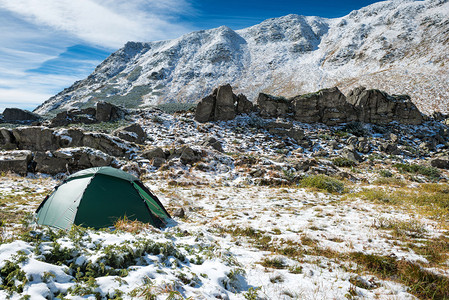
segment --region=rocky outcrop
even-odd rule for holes
[[[0,128],[0,149],[6,150],[10,150],[18,148],[17,147],[17,144],[16,146],[14,135],[12,134],[12,130],[5,128]]]
[[[110,103],[102,101],[96,103],[96,112],[95,117],[98,122],[102,122],[115,121],[120,119],[123,118],[124,114],[124,110]]]
[[[404,124],[411,124],[415,125],[423,123],[424,118],[422,114],[413,103],[408,95],[389,95],[385,92],[373,89],[369,90],[363,87],[359,87],[348,93],[347,102],[356,108],[357,120],[365,123],[382,124],[386,124],[395,121]]]
[[[17,108],[5,108],[3,112],[3,120],[4,122],[13,123],[23,123],[25,124],[40,120],[41,117],[39,115],[29,111]]]
[[[130,125],[122,127],[118,129],[113,132],[113,135],[130,142],[139,144],[143,144],[146,138],[146,136],[145,132],[141,126],[135,123]]]
[[[260,93],[257,100],[256,105],[258,106],[260,115],[263,117],[285,117],[292,112],[291,105],[291,101],[290,101],[283,97],[276,97],[268,94]]]
[[[80,124],[78,123],[86,124],[90,124],[98,122],[95,117],[96,113],[96,109],[92,107],[88,108],[82,109],[72,109],[68,111],[64,111],[57,114],[50,122],[50,127],[65,126],[71,124]]]
[[[202,123],[221,120],[230,120],[235,118],[236,114],[248,113],[252,111],[253,107],[252,103],[243,95],[236,96],[232,91],[232,87],[228,84],[215,89],[212,95],[208,95],[199,102],[196,108],[195,115],[195,120]]]
[[[60,148],[59,137],[55,135],[53,130],[45,127],[19,127],[12,130],[13,136],[18,149],[33,150],[40,151],[55,150]]]
[[[15,151],[8,151],[0,152],[0,172],[13,172],[21,175],[25,175],[27,174],[32,157],[32,152],[28,150],[17,150]]]
[[[336,87],[332,88],[324,89],[314,93],[297,96],[291,99],[295,119],[301,122],[308,123],[316,123],[318,122],[330,125],[352,121],[356,119],[356,115],[354,107],[348,103],[347,103],[345,95]]]
[[[110,156],[101,151],[85,147],[79,148],[69,148],[57,150],[56,151],[36,152],[34,156],[34,161],[35,165],[34,170],[37,172],[49,174],[67,173],[71,173],[88,168],[94,167],[109,166],[113,161],[113,157]]]
[[[117,157],[124,157],[129,158],[133,154],[131,150],[132,150],[132,145],[117,137],[116,137],[101,133],[86,133],[82,140],[82,145],[86,147],[91,147],[89,148],[97,149],[109,155]]]

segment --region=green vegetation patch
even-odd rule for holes
[[[337,179],[330,177],[329,176],[320,174],[321,175],[313,175],[305,177],[300,181],[300,186],[305,187],[315,188],[320,190],[324,190],[330,193],[343,193],[345,188],[343,182]]]
[[[400,163],[398,164],[394,164],[393,167],[394,167],[401,172],[406,173],[419,174],[427,177],[428,178],[432,180],[436,180],[440,178],[441,174],[441,173],[437,168],[415,164],[408,164]]]
[[[350,159],[343,157],[338,157],[332,160],[335,166],[342,167],[352,167],[356,165],[357,163],[354,161]]]

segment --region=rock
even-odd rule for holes
[[[130,125],[122,127],[118,129],[113,132],[113,135],[118,137],[124,140],[134,143],[143,144],[146,138],[146,136],[145,132],[142,127],[138,124],[135,123]]]
[[[26,175],[28,171],[28,168],[32,158],[32,153],[28,150],[18,150],[14,151],[0,151],[0,172],[13,172],[22,175]]]
[[[384,142],[386,143],[381,143],[379,146],[379,150],[386,153],[386,154],[390,154],[395,155],[399,153],[399,150],[397,144],[388,142]]]
[[[95,117],[98,122],[102,122],[115,121],[121,119],[124,115],[124,111],[120,108],[110,103],[102,101],[98,101],[96,105],[96,113]]]
[[[171,215],[174,217],[183,218],[185,217],[185,212],[183,208],[181,207],[182,208],[178,208],[174,209]]]
[[[433,159],[430,161],[430,165],[433,167],[443,169],[449,169],[449,157],[441,157]]]
[[[268,94],[260,93],[256,102],[262,117],[284,117],[288,114],[292,112],[291,107],[291,102],[283,97],[276,97]]]
[[[209,137],[200,144],[203,146],[210,147],[220,152],[223,152],[222,144],[213,137]]]
[[[214,120],[215,107],[215,103],[216,99],[213,95],[209,95],[202,99],[198,104],[195,111],[195,120],[201,123],[209,122]]]
[[[166,159],[166,155],[162,148],[158,147],[154,147],[150,149],[145,151],[142,153],[142,157],[151,160],[155,158],[161,158],[165,160]]]
[[[237,108],[237,114],[248,114],[253,111],[253,104],[252,102],[248,100],[246,96],[242,94],[239,94],[237,97],[237,105],[236,110]]]
[[[344,158],[357,162],[362,162],[363,160],[363,159],[357,152],[357,151],[349,149],[348,147],[344,148],[339,151],[340,156],[341,156]]]
[[[303,130],[302,129],[292,128],[286,132],[287,136],[298,142],[302,140],[302,138],[303,140],[305,135]]]
[[[35,164],[36,162],[35,171],[37,172],[49,174],[67,173],[69,169],[70,158],[62,157],[55,157],[51,151],[42,152],[40,151],[35,153],[34,158]]]
[[[124,157],[128,158],[132,155],[134,147],[128,142],[116,137],[101,133],[86,133],[82,140],[83,147],[84,146],[92,148],[97,149],[109,155],[116,157]]]
[[[6,128],[0,128],[0,149],[8,150],[12,150],[17,148],[17,145],[16,145],[14,136],[11,130]]]
[[[368,90],[363,87],[358,87],[350,92],[348,95],[347,100],[357,111],[357,119],[362,122],[377,124],[386,124],[395,121],[405,124],[411,124],[415,125],[423,123],[424,117],[414,104],[411,101],[409,96],[405,95],[389,95],[385,92],[377,90]]]
[[[45,127],[19,127],[13,129],[12,132],[15,139],[18,149],[32,150],[39,151],[55,150],[60,147],[58,135],[57,137],[52,130]]]
[[[78,123],[87,124],[91,124],[97,122],[96,115],[96,109],[92,107],[93,108],[77,109],[72,109],[68,111],[63,111],[57,114],[50,122],[50,127],[65,126],[69,124],[80,124]]]
[[[3,118],[4,122],[13,123],[29,123],[40,120],[40,116],[30,111],[17,108],[5,108],[3,112]]]
[[[84,136],[84,132],[82,130],[74,128],[70,128],[68,129],[61,129],[54,132],[54,136],[55,134],[59,139],[59,145],[64,148],[69,147],[79,147],[83,146],[83,142],[82,141]]]
[[[235,100],[236,100],[232,91],[232,87],[228,84],[218,88],[217,92],[215,105],[214,120],[231,120],[235,118],[236,113]]]
[[[164,163],[165,165],[166,160],[165,158],[155,157],[152,160],[152,166],[157,167],[155,168],[160,168]]]
[[[339,144],[336,140],[332,140],[329,142],[329,146],[334,150],[338,149],[339,148]]]
[[[191,164],[200,161],[202,157],[200,153],[187,146],[183,146],[181,149],[181,152],[180,159],[183,164]]]
[[[395,134],[391,133],[390,135],[390,139],[392,143],[396,143],[396,145],[399,141],[399,137]]]
[[[79,148],[67,148],[58,150],[52,152],[53,156],[67,160],[68,167],[69,173],[88,168],[95,167],[109,166],[113,160],[113,158],[102,151],[86,147],[81,147]]]
[[[335,88],[324,89],[314,93],[294,97],[291,101],[292,101],[293,110],[295,119],[301,122],[312,123],[320,122],[329,125],[334,125],[340,123],[352,121],[356,119],[355,109],[346,101],[346,97],[340,91],[336,86]]]

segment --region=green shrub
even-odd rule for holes
[[[379,173],[382,177],[389,178],[393,176],[393,173],[391,171],[387,170],[380,170]]]
[[[417,174],[423,175],[431,179],[435,180],[439,178],[441,174],[439,170],[437,168],[431,167],[415,164],[409,164],[399,163],[392,166],[402,172]]]
[[[342,193],[344,190],[344,185],[341,181],[331,177],[325,175],[319,174],[321,175],[314,175],[308,176],[304,178],[300,181],[300,186],[307,187],[316,188],[321,190],[325,190],[331,193]]]
[[[343,157],[338,157],[332,160],[333,164],[339,167],[352,167],[356,165],[356,162],[350,159]]]

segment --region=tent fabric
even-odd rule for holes
[[[71,175],[44,200],[36,211],[37,224],[47,225],[62,229],[70,229],[72,224],[81,225],[98,229],[111,226],[120,218],[126,218],[130,220],[137,220],[160,228],[170,216],[157,197],[150,192],[136,177],[125,172],[111,167],[101,167],[84,170]]]

